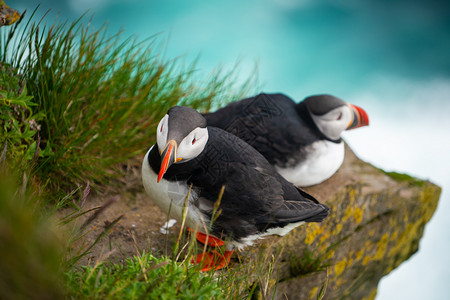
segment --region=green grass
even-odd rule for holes
[[[1,160],[10,162],[9,164],[15,166],[16,175],[28,169],[30,164],[38,158],[40,153],[36,153],[36,141],[38,129],[38,122],[44,118],[42,114],[34,115],[31,108],[37,105],[32,101],[33,97],[28,95],[24,83],[14,69],[0,63],[0,121],[1,127],[0,144],[2,148],[2,155]]]
[[[125,260],[125,264],[111,264],[101,263],[94,266],[82,267],[80,271],[70,271],[65,274],[69,288],[70,295],[74,299],[222,299],[226,298],[218,281],[214,280],[211,273],[207,274],[200,273],[197,267],[181,265],[168,258],[157,258],[147,253]]]
[[[35,195],[28,192],[25,185],[17,185],[17,178],[3,166],[0,170],[0,299],[60,299],[64,294],[63,283],[60,276],[63,269],[64,251],[62,240],[50,219],[40,211],[39,202]]]
[[[38,147],[42,152],[36,170],[41,181],[50,183],[52,190],[69,190],[77,185],[84,185],[88,180],[95,189],[107,185],[110,178],[121,174],[119,169],[114,166],[148,149],[154,142],[156,125],[169,108],[175,105],[188,105],[200,110],[207,110],[213,105],[229,101],[242,94],[250,85],[245,84],[238,86],[233,85],[237,72],[224,73],[219,70],[213,73],[205,80],[201,80],[194,63],[187,64],[181,59],[163,59],[164,43],[156,36],[140,42],[133,38],[125,38],[119,33],[110,35],[105,27],[96,30],[91,28],[85,17],[71,23],[56,23],[48,26],[45,18],[38,23],[23,20],[8,28],[1,28],[0,39],[0,62],[17,72],[32,98],[31,112],[41,117],[38,121],[40,140]]]
[[[407,174],[395,172],[390,172],[379,169],[381,171],[388,176],[397,181],[404,182],[408,182],[409,185],[416,186],[423,186],[425,183],[425,181],[413,177]]]
[[[327,260],[327,250],[319,252],[310,250],[306,248],[301,255],[296,254],[291,252],[290,259],[290,277],[296,277],[306,275],[315,272],[326,270],[330,263],[328,258]]]

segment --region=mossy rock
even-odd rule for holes
[[[11,8],[2,0],[0,0],[0,27],[4,25],[10,25],[16,22],[20,19],[21,15],[20,14],[17,10]]]
[[[375,299],[379,280],[398,266],[418,250],[418,245],[426,223],[430,220],[437,206],[441,188],[427,181],[414,178],[409,175],[383,171],[358,159],[347,146],[344,164],[334,176],[322,184],[305,189],[330,207],[331,215],[322,223],[310,223],[296,229],[284,237],[273,237],[260,241],[258,245],[240,254],[247,265],[264,266],[263,270],[258,271],[258,267],[246,268],[246,277],[249,285],[253,285],[257,282],[266,288],[259,290],[260,296],[281,299],[319,299],[322,295],[324,299]],[[269,265],[271,272],[267,271]]]

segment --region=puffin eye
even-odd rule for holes
[[[163,128],[163,123],[160,128],[160,132],[162,132]]]
[[[196,138],[194,136],[194,139],[192,141],[192,145],[196,142]]]
[[[337,119],[337,120],[341,120],[342,116],[342,113],[340,113]]]

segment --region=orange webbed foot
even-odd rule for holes
[[[218,270],[226,267],[229,263],[231,256],[234,251],[225,251],[222,255],[216,251],[201,253],[196,256],[196,257],[191,259],[191,263],[200,265],[202,267],[201,271],[206,272],[212,270]]]
[[[219,247],[224,245],[226,243],[220,239],[210,235],[209,236],[201,232],[196,231],[196,237],[197,241],[203,244],[205,244],[211,247]],[[194,230],[190,228],[188,228],[188,231],[194,232]]]

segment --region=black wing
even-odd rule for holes
[[[306,193],[298,189],[279,175],[263,156],[252,147],[236,137],[219,129],[208,127],[210,134],[209,146],[199,165],[204,164],[204,169],[190,179],[195,186],[201,187],[200,199],[203,203],[202,207],[214,207],[214,203],[218,198],[221,187],[226,186],[219,207],[220,214],[214,224],[214,231],[232,235],[237,238],[260,232],[272,227],[284,226],[289,223],[302,221],[311,222],[320,222],[328,215],[328,208]],[[203,212],[208,215],[212,214],[211,210]]]
[[[260,94],[256,96],[232,103],[214,113],[206,114],[204,116],[207,120],[208,126],[218,127],[227,131],[239,137],[259,151],[271,164],[283,165],[287,163],[288,159],[295,156],[295,160],[301,160],[304,155],[299,153],[299,149],[321,138],[318,134],[311,120],[307,118],[307,114],[303,114],[303,119],[299,114],[296,103],[290,98],[282,94]]]

